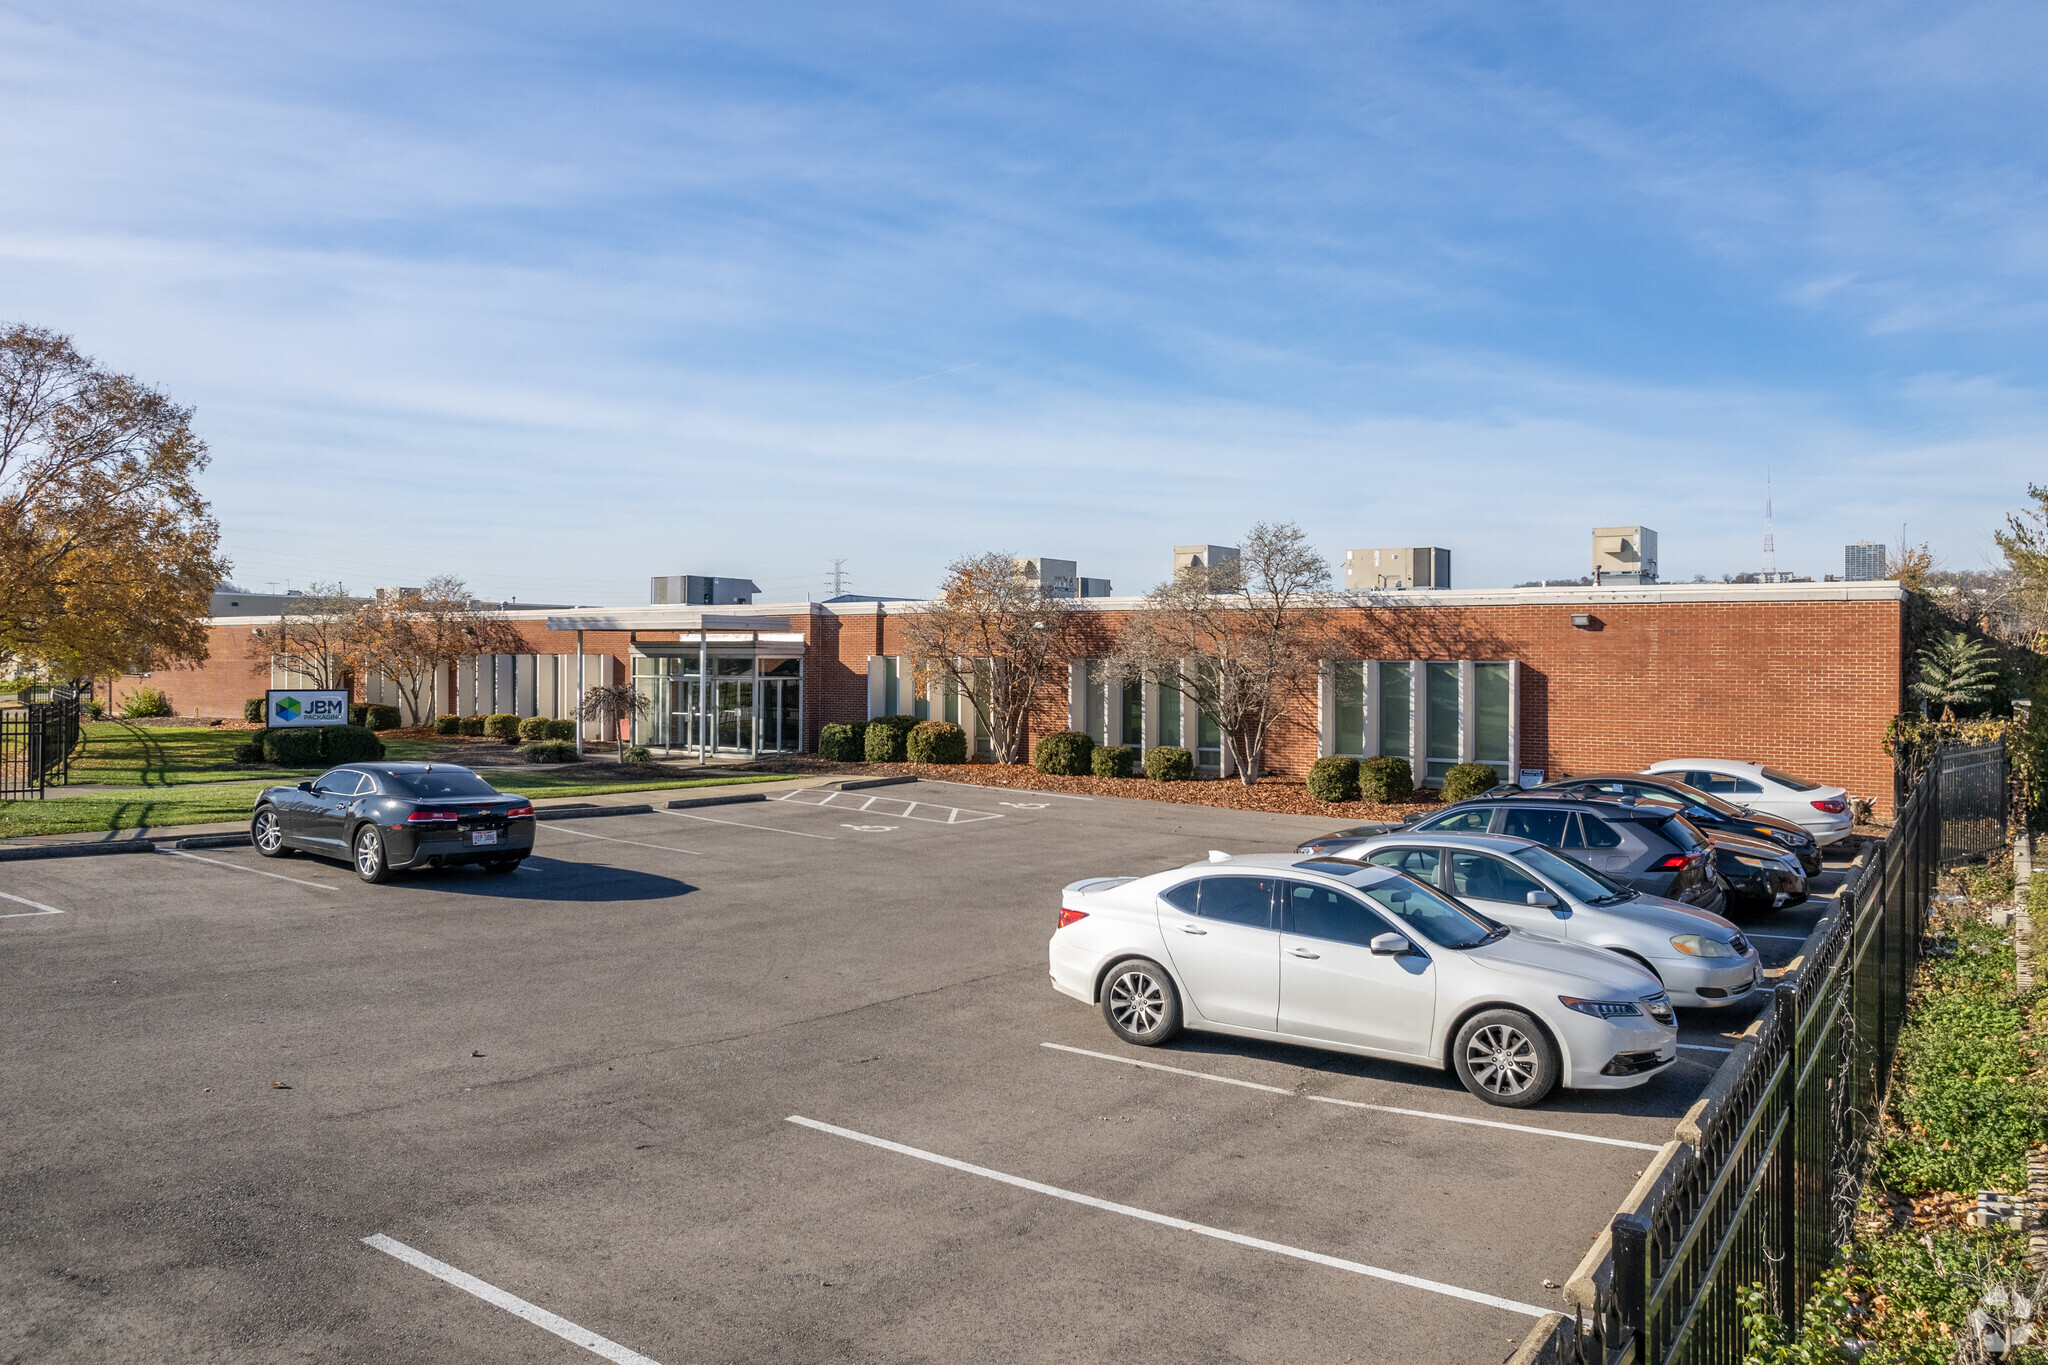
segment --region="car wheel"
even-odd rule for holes
[[[1125,1041],[1140,1046],[1154,1046],[1172,1039],[1181,1029],[1181,1008],[1176,988],[1166,970],[1146,959],[1130,959],[1117,963],[1106,976],[1102,992],[1102,1012],[1112,1032]]]
[[[359,828],[353,842],[353,862],[359,878],[365,882],[375,884],[387,882],[391,876],[380,831],[374,825],[366,824]]]
[[[251,828],[251,842],[259,854],[267,858],[286,857],[290,851],[284,844],[280,817],[274,808],[265,808],[255,814]]]
[[[1537,1104],[1557,1086],[1561,1070],[1558,1053],[1548,1036],[1530,1016],[1518,1010],[1502,1009],[1483,1012],[1465,1023],[1454,1041],[1452,1060],[1455,1071],[1465,1087],[1487,1103],[1522,1109]]]

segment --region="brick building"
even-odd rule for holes
[[[1320,686],[1272,739],[1268,769],[1299,777],[1319,754],[1401,753],[1427,781],[1456,761],[1490,762],[1506,776],[1637,768],[1662,758],[1698,755],[1764,760],[1889,806],[1891,765],[1879,746],[1885,723],[1903,707],[1903,591],[1893,582],[1765,585],[1690,585],[1344,594]],[[683,604],[499,613],[531,644],[531,654],[484,656],[443,672],[422,712],[572,715],[579,673],[583,686],[632,680],[653,704],[633,737],[659,751],[813,751],[821,724],[896,712],[959,721],[977,741],[972,704],[938,690],[918,698],[896,626],[911,602],[696,607]],[[1183,744],[1213,773],[1224,767],[1212,728],[1155,686],[1113,686],[1096,660],[1079,659],[1043,692],[1032,730],[1086,729],[1104,743]],[[244,698],[291,682],[252,657],[251,631],[265,622],[243,618],[212,623],[210,661],[195,669],[160,670],[150,680],[185,715],[238,716]],[[1083,649],[1106,657],[1133,599],[1086,599]],[[356,686],[363,700],[402,701],[388,681],[370,677]]]

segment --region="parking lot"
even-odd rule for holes
[[[0,1175],[0,1360],[539,1361],[1098,1360],[1480,1361],[1505,1357],[1556,1291],[1756,1007],[1685,1020],[1683,1061],[1636,1091],[1559,1096],[1531,1112],[1488,1108],[1443,1072],[1194,1033],[1153,1051],[1118,1044],[1095,1011],[1051,991],[1044,959],[1062,884],[1082,875],[1153,871],[1226,851],[1284,851],[1329,822],[1194,807],[926,783],[871,792],[806,791],[764,802],[542,824],[534,859],[509,878],[452,870],[366,887],[338,862],[260,859],[248,848],[6,864],[0,878],[5,1163]],[[1773,965],[1792,958],[1820,908],[1743,922]]]

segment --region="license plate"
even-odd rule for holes
[[[472,845],[486,845],[498,843],[498,830],[480,830],[472,832]]]

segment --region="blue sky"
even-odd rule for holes
[[[1757,568],[1766,468],[1775,480],[1779,566],[1838,573],[1845,541],[1927,539],[1953,568],[1983,567],[2000,517],[2048,474],[2048,195],[2043,146],[2048,9],[2017,5],[836,5],[0,3],[0,317],[41,323],[193,404],[216,459],[206,483],[244,586],[338,578],[360,588],[458,571],[481,591],[533,600],[642,601],[653,573],[751,575],[777,601],[821,595],[830,559],[844,558],[857,591],[923,593],[951,556],[992,548],[1067,558],[1133,592],[1161,578],[1174,542],[1231,542],[1253,519],[1295,519],[1335,561],[1348,546],[1447,545],[1459,587],[1585,572],[1590,526],[1640,522],[1658,529],[1666,578]]]

